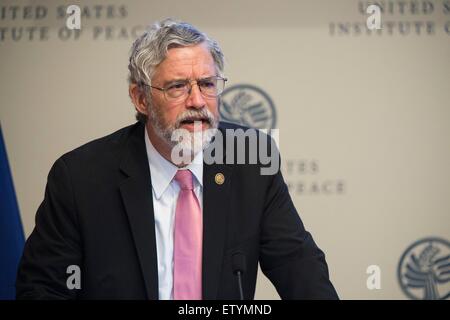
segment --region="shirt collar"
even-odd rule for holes
[[[165,191],[173,179],[176,173],[179,168],[164,158],[156,149],[151,142],[148,136],[147,129],[145,129],[144,135],[146,150],[150,169],[152,185],[157,199],[159,199]],[[195,177],[198,184],[203,188],[203,151],[200,151],[194,158],[194,160],[187,166],[182,169],[189,169]]]

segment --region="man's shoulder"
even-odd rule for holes
[[[229,122],[221,121],[219,123],[219,130],[223,132],[225,134],[228,132],[232,133],[241,132],[246,133],[253,132],[257,134],[259,136],[266,136],[269,131],[269,129],[261,129],[257,128]]]
[[[241,129],[245,131],[249,130],[250,129],[254,129],[249,127],[234,123],[222,121],[220,121],[219,124],[219,129],[223,131],[229,129],[234,130]]]
[[[255,137],[257,142],[256,147],[259,147],[259,140],[267,141],[269,147],[273,142],[274,144],[273,138],[271,135],[271,130],[261,129],[246,126],[234,123],[220,121],[219,125],[219,129],[224,137],[228,137],[226,136],[231,134],[234,139],[245,138],[253,136]],[[276,147],[276,142],[275,145]]]
[[[105,158],[121,152],[129,139],[131,135],[135,135],[142,131],[143,136],[143,125],[137,121],[137,123],[124,127],[112,133],[86,143],[62,155],[60,158],[66,162],[80,161],[84,161]]]

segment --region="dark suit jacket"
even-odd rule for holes
[[[44,199],[36,214],[36,225],[26,244],[17,277],[17,297],[23,299],[158,299],[158,273],[151,180],[144,139],[144,124],[137,123],[103,138],[93,141],[64,155],[55,162],[49,174]],[[329,279],[328,270],[323,252],[316,246],[310,234],[306,231],[292,202],[281,173],[269,176],[260,175],[260,165],[205,164],[203,178],[203,299],[239,299],[238,280],[233,272],[232,255],[237,252],[245,254],[246,270],[243,276],[243,289],[246,300],[254,297],[258,265],[274,285],[282,299],[335,299],[337,295]],[[81,270],[81,289],[68,290],[66,283],[69,276],[66,269],[71,265],[78,265]],[[216,173],[223,173],[226,181],[221,185],[215,183]],[[237,127],[234,125],[221,123],[220,129]]]

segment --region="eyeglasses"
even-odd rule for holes
[[[150,87],[157,90],[163,91],[166,99],[169,100],[173,100],[182,98],[185,98],[190,95],[192,88],[192,82],[195,82],[203,96],[208,98],[212,98],[220,96],[224,91],[225,83],[228,79],[217,76],[210,77],[196,80],[183,80],[175,81],[169,84],[163,88],[152,86],[145,84]]]

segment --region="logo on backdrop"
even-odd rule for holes
[[[410,246],[406,250],[401,257],[398,268],[398,279],[401,287],[406,296],[412,299],[419,300],[429,300],[448,299],[450,296],[450,242],[440,238],[426,238],[415,242]]]
[[[272,100],[266,92],[256,86],[245,84],[241,84],[232,86],[226,89],[221,96],[221,100],[220,113],[222,120],[229,122],[235,123],[254,128],[261,129],[273,129],[276,124],[276,111]]]

